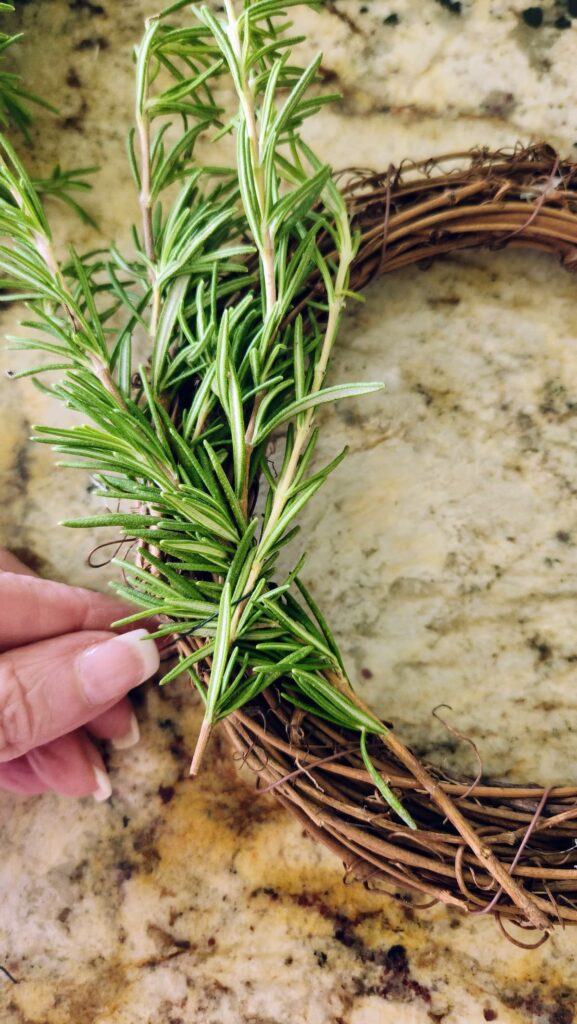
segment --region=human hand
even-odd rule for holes
[[[0,550],[0,788],[20,793],[37,794],[52,790],[72,797],[93,794],[98,801],[108,799],[112,789],[100,754],[91,737],[111,740],[116,747],[130,747],[139,739],[138,726],[126,693],[158,671],[159,651],[144,629],[113,633],[109,623],[128,614],[126,605],[118,599],[38,577],[10,553]]]

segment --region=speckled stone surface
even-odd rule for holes
[[[478,743],[487,773],[509,779],[574,780],[577,719],[577,282],[544,257],[507,253],[446,259],[426,273],[404,271],[379,284],[347,316],[333,370],[334,380],[384,379],[386,393],[326,411],[321,458],[349,443],[351,454],[302,521],[310,553],[306,575],[335,629],[354,677],[367,697],[417,750],[447,767],[472,770],[472,753],[431,716],[436,704],[451,704],[444,717]],[[341,866],[267,796],[255,797],[252,778],[236,766],[222,740],[213,741],[204,775],[192,785],[186,773],[200,714],[185,686],[160,691],[151,685],[139,695],[142,742],[134,751],[108,753],[114,795],[106,806],[51,797],[27,800],[0,793],[0,961],[16,981],[0,973],[0,1024],[466,1024],[491,1020],[513,1024],[571,1024],[577,1010],[577,931],[560,932],[535,953],[505,944],[491,921],[465,919],[441,907],[421,912],[343,884]],[[544,4],[540,27],[528,25],[524,1],[334,0],[320,14],[294,12],[311,49],[323,48],[325,80],[342,91],[344,100],[308,128],[317,148],[335,164],[373,166],[481,144],[496,146],[542,137],[568,154],[577,140],[574,96],[577,32],[566,3]],[[101,164],[90,203],[105,236],[125,241],[135,204],[124,159],[124,138],[132,103],[130,49],[152,0],[32,0],[19,8],[26,37],[19,53],[31,87],[59,104],[59,116],[39,115],[28,164],[44,171],[54,164]],[[108,573],[85,565],[94,538],[60,529],[57,520],[96,508],[83,474],[55,469],[52,453],[27,441],[32,422],[59,422],[64,416],[27,382],[1,384],[0,480],[3,495],[0,540],[32,559],[41,572],[71,582],[105,588]],[[51,218],[62,241],[93,245],[98,237],[54,205]],[[2,314],[3,332],[15,330],[17,309]]]

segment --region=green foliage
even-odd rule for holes
[[[78,217],[82,222],[95,228],[99,227],[95,220],[76,198],[75,194],[80,193],[84,194],[90,191],[92,187],[87,177],[97,172],[98,166],[75,168],[65,171],[57,163],[53,168],[51,174],[45,178],[35,178],[33,182],[35,190],[43,197],[50,196],[59,200],[69,207]]]
[[[56,371],[51,393],[92,422],[71,428],[36,428],[37,440],[52,445],[67,465],[82,466],[92,473],[102,499],[117,511],[66,524],[74,527],[108,525],[138,542],[135,561],[119,562],[125,580],[116,590],[142,608],[126,622],[156,613],[165,617],[157,636],[182,635],[188,652],[165,680],[186,669],[202,695],[206,714],[203,733],[279,679],[289,700],[359,734],[366,764],[365,732],[384,734],[385,727],[330,683],[331,673],[347,679],[334,637],[299,578],[300,565],[279,582],[278,555],[296,531],[296,518],[342,458],[311,474],[310,467],[318,436],[314,415],[319,404],[376,390],[376,384],[324,386],[329,357],[336,338],[355,248],[344,203],[330,173],[303,141],[299,129],[328,99],[319,93],[319,57],[303,70],[294,64],[286,16],[292,0],[226,1],[222,17],[203,7],[195,9],[192,23],[172,21],[187,5],[180,1],[149,22],[135,54],[136,82],[135,125],[127,147],[142,212],[131,255],[111,249],[56,262],[49,226],[35,191],[11,147],[2,140],[0,176],[1,288],[27,302],[26,334],[11,341],[14,347],[46,352],[53,362],[25,372]],[[231,166],[201,164],[195,154],[198,137],[207,132],[214,138],[233,133],[237,158]],[[276,478],[267,465],[267,447],[280,426],[285,428],[282,465]],[[300,317],[291,316],[311,276],[323,285]],[[133,366],[136,337],[148,337],[148,360]],[[224,83],[232,83],[235,100],[233,113],[219,105]],[[377,789],[399,814],[399,804],[375,771]],[[264,493],[262,514],[254,513],[254,492],[260,480]]]
[[[24,87],[20,75],[7,71],[5,66],[7,51],[22,38],[22,32],[11,35],[0,31],[0,126],[3,130],[18,128],[28,143],[31,140],[29,131],[34,119],[30,104],[42,107],[56,114],[56,108]],[[73,193],[90,191],[91,185],[85,179],[98,169],[93,167],[81,168],[65,171],[57,164],[48,178],[34,180],[34,188],[41,196],[51,196],[65,203],[77,214],[84,223],[96,227],[94,220],[77,200]],[[16,11],[13,3],[0,3],[0,14],[12,14]]]
[[[28,91],[23,85],[19,75],[6,70],[6,55],[10,48],[22,37],[22,33],[10,34],[0,31],[0,126],[5,129],[10,126],[17,126],[26,139],[29,140],[29,129],[33,119],[30,103],[54,111],[53,107],[43,99]],[[11,3],[0,3],[0,15],[14,13],[16,7]]]

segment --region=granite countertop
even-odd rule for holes
[[[447,767],[472,770],[471,752],[430,715],[436,704],[451,704],[446,719],[478,743],[487,773],[511,780],[575,781],[574,736],[577,726],[577,461],[577,284],[548,258],[519,252],[445,259],[426,273],[402,271],[380,283],[347,316],[334,366],[335,379],[384,379],[387,392],[325,412],[322,457],[347,442],[352,452],[302,522],[312,554],[305,571],[365,695],[417,750]],[[442,906],[422,912],[342,883],[342,865],[303,834],[299,825],[268,796],[255,796],[253,778],[235,763],[221,736],[213,740],[203,775],[193,784],[186,775],[200,713],[186,685],[140,691],[141,744],[132,751],[108,753],[114,792],[106,805],[51,796],[26,800],[0,793],[0,965],[0,1015],[1,1024],[403,1024],[478,1022],[571,1024],[577,1010],[577,931],[561,929],[536,953],[512,948],[489,920],[471,921]],[[308,49],[324,49],[324,76],[344,97],[309,127],[316,146],[335,165],[386,167],[388,163],[483,144],[495,147],[542,137],[566,154],[577,153],[574,84],[577,32],[566,2],[530,9],[515,0],[326,0],[321,15],[297,9],[294,20],[308,33]],[[19,59],[30,87],[59,104],[59,116],[39,113],[27,162],[33,168],[100,164],[90,205],[103,235],[124,242],[135,204],[123,153],[132,102],[130,49],[153,0],[29,0],[17,14],[26,33]],[[97,538],[61,529],[57,521],[96,508],[83,473],[54,469],[53,454],[28,442],[31,422],[59,422],[64,414],[24,380],[1,388],[0,480],[3,495],[0,539],[49,576],[103,589],[111,572],[90,570],[85,558]],[[52,219],[62,240],[93,246],[99,237],[53,204]],[[12,307],[2,314],[2,332],[13,332],[19,312]]]

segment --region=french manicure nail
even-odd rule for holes
[[[110,798],[112,791],[110,779],[106,772],[101,768],[97,766],[93,766],[93,769],[97,784],[97,788],[93,793],[94,800],[97,802],[103,802]]]
[[[77,659],[77,670],[84,696],[89,705],[98,706],[108,703],[125,695],[131,689],[150,677],[158,670],[160,659],[158,648],[145,629],[138,629],[95,645],[81,653]]]
[[[136,745],[140,738],[140,732],[138,722],[133,712],[131,713],[130,724],[128,730],[123,736],[111,739],[111,743],[114,748],[118,750],[128,749]]]

